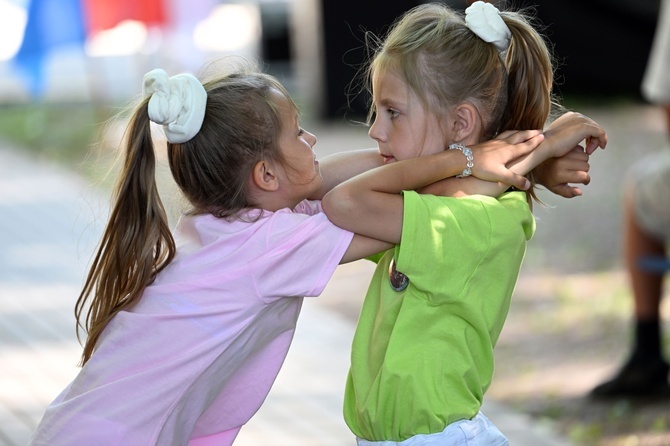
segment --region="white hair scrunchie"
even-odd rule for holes
[[[183,143],[193,138],[199,131],[203,123],[207,98],[207,93],[199,80],[191,74],[184,73],[169,77],[163,69],[154,69],[144,75],[143,84],[143,94],[145,98],[150,96],[148,107],[148,113],[151,121],[162,125],[168,141],[172,143]]]
[[[476,1],[465,10],[465,18],[466,26],[485,42],[494,44],[499,51],[502,52],[508,49],[511,37],[511,32],[500,15],[499,10],[492,4],[481,1]]]

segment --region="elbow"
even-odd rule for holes
[[[355,208],[354,201],[348,192],[342,188],[336,187],[327,193],[322,200],[322,207],[329,220],[338,226],[346,229],[346,222],[351,219],[347,218],[353,213]]]

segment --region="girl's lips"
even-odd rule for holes
[[[385,155],[381,154],[382,157],[384,161],[384,165],[385,164],[391,163],[394,159],[394,157],[392,156]]]

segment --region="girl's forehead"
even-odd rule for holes
[[[375,106],[381,107],[389,106],[415,110],[420,109],[425,113],[431,114],[435,112],[414,90],[396,71],[390,70],[385,70],[373,74],[372,87],[373,99]]]
[[[373,87],[388,83],[401,84],[405,87],[407,87],[406,83],[400,74],[395,70],[388,68],[381,70],[376,70],[373,74],[372,79],[373,83]]]
[[[275,106],[280,107],[284,107],[288,109],[292,109],[295,110],[295,107],[291,99],[287,97],[285,93],[275,88],[270,88],[270,97]]]
[[[406,102],[413,93],[406,82],[395,72],[391,70],[384,70],[373,73],[372,84],[373,95],[377,101],[388,101],[393,100],[397,101],[401,100]]]
[[[420,107],[425,113],[432,114],[442,114],[446,112],[450,109],[447,104],[441,104],[438,99],[426,91],[419,93],[407,82],[397,69],[388,68],[383,70],[375,71],[372,76],[372,91],[375,104],[380,105],[387,105],[391,104],[398,105],[407,105],[412,104],[416,107]]]
[[[299,112],[294,102],[282,92],[276,89],[272,88],[270,91],[270,99],[272,102],[274,107],[278,112],[279,115],[283,117],[283,119],[297,119]]]

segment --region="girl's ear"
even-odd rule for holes
[[[276,174],[275,170],[269,162],[265,160],[262,160],[257,162],[253,169],[252,178],[255,185],[260,189],[264,191],[276,191],[279,187],[279,179]]]
[[[478,142],[481,127],[480,116],[476,107],[471,102],[463,102],[455,107],[454,112],[455,119],[454,121],[453,136],[454,134],[453,140],[459,142],[467,141],[471,144],[471,141]]]

